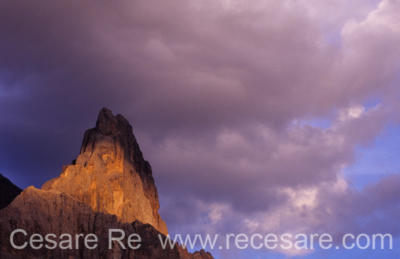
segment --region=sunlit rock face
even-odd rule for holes
[[[130,223],[121,223],[116,216],[93,211],[88,205],[75,199],[70,195],[53,190],[42,190],[32,187],[28,187],[8,206],[0,211],[0,258],[4,259],[49,258],[95,258],[93,259],[104,258],[114,259],[118,258],[137,259],[213,259],[212,255],[202,250],[191,254],[184,248],[178,245],[172,248],[163,249],[159,240],[159,232],[149,224],[143,224],[137,221]],[[58,238],[52,238],[58,243],[55,249],[47,249],[44,245],[49,243],[45,241],[42,248],[34,249],[30,246],[20,250],[12,247],[9,241],[10,235],[16,229],[24,229],[29,236],[37,232],[43,236],[50,233],[54,234]],[[108,229],[120,229],[127,234],[137,233],[142,239],[140,249],[123,249],[118,244],[114,244],[109,248]],[[86,249],[82,238],[76,238],[76,234],[93,234],[98,237],[96,249]],[[61,237],[62,232],[73,235],[70,249],[61,249],[61,240],[67,240]],[[20,233],[14,237],[15,244],[23,244],[28,238]]]
[[[163,234],[167,234],[167,228],[165,223],[161,218],[158,212],[159,208],[158,196],[150,165],[144,158],[137,142],[133,134],[131,124],[121,115],[114,116],[110,110],[103,108],[99,113],[95,128],[90,129],[85,132],[80,154],[72,164],[65,167],[60,176],[47,182],[41,188],[45,190],[53,190],[66,193],[78,200],[90,206],[94,211],[116,215],[121,222],[129,223],[137,220],[151,225]]]

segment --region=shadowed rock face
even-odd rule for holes
[[[138,221],[129,224],[120,222],[116,216],[93,211],[88,205],[76,200],[70,195],[53,190],[47,191],[37,189],[33,187],[28,187],[7,207],[0,211],[0,258],[4,259],[49,258],[107,258],[114,259],[119,258],[142,259],[210,259],[214,258],[208,253],[203,251],[191,253],[179,246],[172,248],[163,249],[159,240],[159,232],[149,224],[144,224]],[[74,237],[73,242],[74,249],[60,249],[59,244],[56,249],[41,248],[36,250],[29,247],[25,249],[19,250],[12,248],[9,241],[11,232],[17,228],[24,229],[30,235],[40,232],[43,236],[49,233],[53,233],[58,237],[63,233],[74,235],[79,233],[86,234],[94,234],[98,237],[97,248],[92,250],[84,248],[83,239],[79,239],[77,250]],[[128,235],[135,233],[139,234],[142,239],[140,248],[136,250],[128,249],[122,249],[118,244],[114,244],[111,249],[108,249],[108,229],[122,229]],[[22,234],[15,236],[15,243],[19,245],[24,243],[28,238]]]
[[[2,209],[8,205],[13,201],[15,197],[21,193],[21,189],[15,185],[1,174],[0,175],[0,209]]]
[[[131,124],[121,115],[114,116],[110,110],[103,108],[99,113],[95,128],[90,129],[85,132],[80,154],[72,164],[65,167],[60,176],[45,183],[41,189],[63,192],[88,205],[95,211],[109,214],[116,215],[121,222],[129,223],[137,220],[151,225],[160,232],[164,234],[168,233],[166,225],[158,213],[159,207],[158,196],[150,165],[144,158],[137,142],[133,134]]]

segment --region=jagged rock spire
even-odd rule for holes
[[[128,121],[121,115],[114,115],[108,108],[102,108],[99,113],[95,127],[86,131],[84,137],[79,155],[72,165],[66,166],[60,176],[45,183],[42,188],[56,190],[67,193],[90,206],[96,211],[117,215],[122,222],[131,222],[136,220],[153,225],[156,229],[163,233],[167,233],[167,226],[158,213],[159,206],[158,195],[150,165],[144,158]]]
[[[105,107],[100,110],[98,115],[95,128],[90,129],[85,132],[80,154],[86,153],[93,153],[97,143],[104,141],[106,138],[110,139],[121,148],[121,159],[124,159],[132,164],[146,183],[150,180],[150,183],[153,183],[152,173],[150,165],[144,158],[139,146],[133,133],[132,127],[126,118],[119,114],[114,116],[111,110]]]

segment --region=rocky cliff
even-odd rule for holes
[[[60,176],[47,182],[41,188],[45,190],[54,190],[69,194],[78,200],[90,206],[94,211],[116,215],[123,222],[132,222],[136,220],[150,224],[163,234],[167,234],[167,228],[165,223],[161,218],[158,212],[159,206],[158,196],[150,165],[144,158],[128,121],[121,115],[114,116],[110,110],[103,108],[99,113],[95,127],[85,132],[80,154],[72,164],[65,167]]]
[[[33,187],[28,187],[7,207],[0,211],[0,258],[4,259],[49,258],[94,258],[115,259],[119,258],[140,259],[210,259],[214,258],[208,253],[203,251],[191,253],[178,245],[172,248],[163,249],[159,240],[159,234],[165,237],[150,225],[139,222],[125,223],[120,222],[116,216],[93,211],[88,205],[76,200],[70,195],[53,190],[47,191],[37,189]],[[25,248],[20,250],[13,248],[10,243],[10,234],[16,229],[25,229],[27,236],[20,233],[13,239],[16,245],[20,245],[29,240],[29,236],[36,233],[44,236],[52,232],[57,238],[52,239],[57,242],[57,247],[53,249],[46,248],[45,245],[52,245],[43,238],[42,243],[36,241],[35,246],[43,245],[40,249],[34,249],[29,245]],[[141,238],[141,246],[137,249],[129,249],[125,242],[125,249],[115,242],[109,250],[108,229],[120,229],[128,235],[136,232]],[[95,234],[98,238],[97,246],[94,250],[85,248],[83,236],[76,241],[76,234]],[[60,234],[72,234],[71,248],[67,243],[62,244],[62,240],[69,240]]]

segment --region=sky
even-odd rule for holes
[[[384,231],[400,236],[400,159],[399,90],[400,66],[400,0],[252,0],[179,0],[59,1],[43,0],[39,2],[16,0],[0,2],[0,172],[22,188],[32,185],[39,187],[50,178],[58,176],[63,165],[70,163],[78,154],[84,130],[94,126],[98,111],[104,106],[125,116],[130,122],[146,159],[151,163],[161,202],[161,214],[172,233],[209,233],[330,232],[336,234],[346,231],[372,233]],[[400,248],[393,251],[311,251],[298,258],[399,258]],[[294,254],[251,251],[224,253],[216,251],[217,258],[248,258],[286,258]]]

